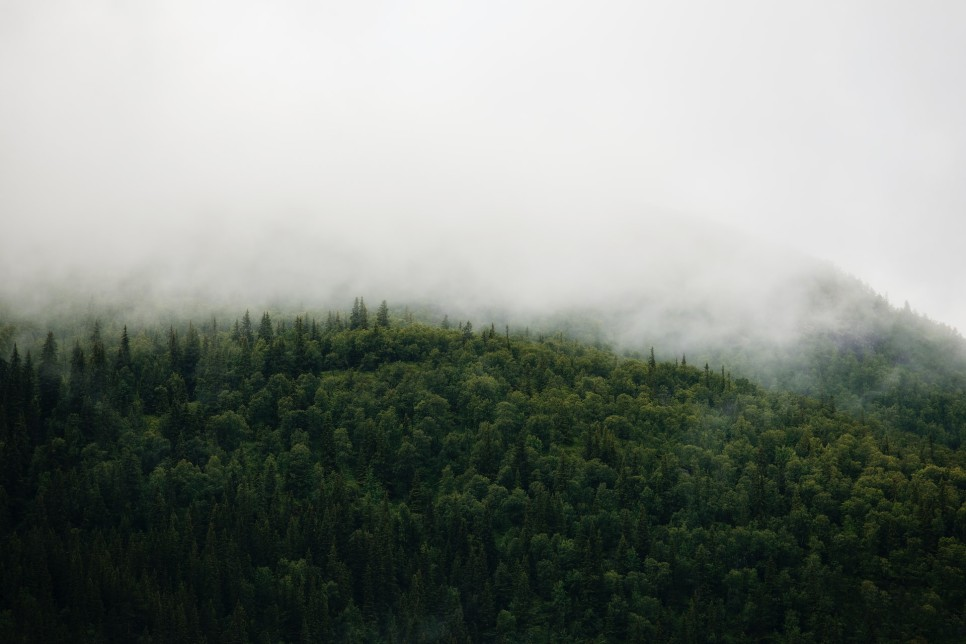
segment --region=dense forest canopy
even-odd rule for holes
[[[273,642],[282,641],[961,641],[966,635],[966,398],[957,357],[907,323],[879,328],[869,344],[826,334],[809,349],[814,368],[803,381],[766,388],[719,365],[656,359],[653,350],[631,358],[554,333],[540,335],[452,319],[429,324],[358,299],[350,312],[315,316],[246,312],[231,321],[165,318],[128,328],[122,318],[64,325],[0,356],[0,639],[7,641]]]

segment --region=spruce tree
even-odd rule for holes
[[[201,348],[200,337],[197,331],[189,321],[188,329],[186,335],[182,359],[181,372],[184,378],[187,388],[189,398],[193,398],[195,388],[197,367],[201,354]]]
[[[87,363],[85,354],[80,344],[75,342],[71,355],[70,363],[69,386],[69,401],[72,410],[76,411],[80,409],[88,395],[88,386]]]
[[[246,344],[249,348],[254,342],[254,336],[253,327],[249,312],[250,311],[246,310],[241,322],[240,337]]]
[[[127,327],[128,326],[124,325],[115,365],[116,370],[121,371],[119,370],[125,367],[129,367],[131,363],[131,357],[130,342]]]
[[[39,394],[41,410],[45,416],[50,413],[58,403],[60,394],[60,382],[61,376],[59,366],[57,362],[57,344],[52,332],[48,332],[42,351],[39,372]]]
[[[274,330],[272,324],[271,318],[268,312],[264,312],[259,325],[258,334],[258,339],[262,340],[270,344],[274,337]]]
[[[388,306],[386,300],[383,300],[380,304],[377,311],[375,323],[376,327],[387,328],[390,326],[389,313]]]
[[[90,362],[90,386],[91,394],[94,400],[99,400],[106,390],[108,379],[108,370],[106,349],[102,339],[99,321],[95,321],[90,340],[91,345]]]
[[[366,306],[362,297],[359,297],[355,299],[350,316],[350,322],[349,326],[350,330],[368,329],[368,314]]]

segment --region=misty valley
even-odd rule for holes
[[[966,345],[958,333],[889,303],[847,279],[813,284],[807,306],[793,312],[795,331],[736,324],[712,334],[708,315],[627,316],[629,308],[522,323],[492,323],[477,310],[471,318],[382,303],[373,311],[358,297],[349,310],[188,313],[170,309],[130,315],[108,306],[50,315],[6,304],[0,317],[0,636],[3,642],[713,642],[962,641],[966,634]]]

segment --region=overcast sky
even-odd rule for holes
[[[165,261],[179,283],[203,278],[242,292],[252,276],[349,284],[365,270],[408,275],[408,294],[452,282],[483,283],[480,270],[512,267],[519,282],[537,288],[550,269],[583,285],[576,297],[605,280],[587,267],[627,268],[638,249],[645,264],[675,253],[701,257],[665,220],[729,227],[764,245],[792,248],[831,261],[901,303],[965,331],[966,225],[966,2],[948,1],[462,2],[179,0],[125,2],[101,0],[0,0],[0,264],[6,284],[71,272],[130,273],[131,280]]]

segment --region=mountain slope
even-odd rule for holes
[[[26,356],[18,350],[0,363],[2,472],[0,631],[4,641],[62,640],[79,631],[96,640],[585,641],[787,639],[806,641],[960,639],[966,626],[966,459],[962,452],[882,417],[871,418],[835,409],[830,401],[760,388],[745,379],[677,363],[629,359],[555,336],[537,340],[462,323],[445,330],[381,316],[377,325],[359,301],[348,318],[240,319],[226,331],[207,325],[148,326],[130,335],[114,334],[118,319]]]

